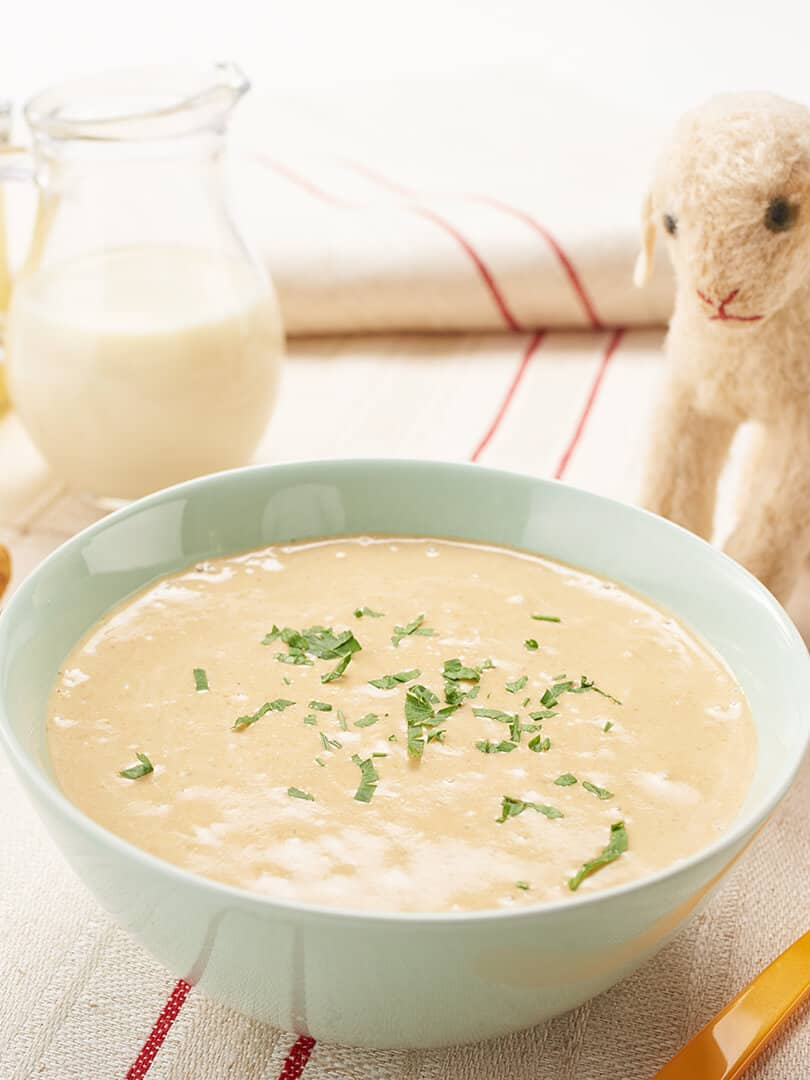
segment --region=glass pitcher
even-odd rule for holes
[[[33,136],[32,163],[26,150],[0,151],[0,179],[34,178],[40,193],[29,253],[12,287],[5,337],[11,398],[31,436],[54,470],[72,487],[106,497],[131,498],[196,475],[244,464],[252,455],[268,421],[276,394],[283,343],[281,318],[271,283],[247,250],[226,210],[221,173],[226,127],[232,109],[250,85],[235,65],[221,64],[209,69],[134,69],[64,84],[35,96],[24,109]]]

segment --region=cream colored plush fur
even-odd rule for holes
[[[643,505],[707,538],[711,537],[717,482],[735,431],[742,422],[753,419],[762,429],[744,476],[738,518],[725,550],[748,568],[782,601],[788,597],[810,552],[810,109],[765,93],[719,96],[682,118],[660,160],[643,213],[643,247],[636,273],[637,284],[645,280],[657,231],[665,237],[676,275],[676,301],[667,341],[669,377],[655,420],[642,494]]]

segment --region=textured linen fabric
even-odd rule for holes
[[[639,242],[641,206],[657,148],[669,121],[605,101],[596,85],[573,90],[535,68],[515,66],[447,78],[313,91],[279,92],[247,99],[236,120],[232,148],[233,205],[244,231],[274,276],[288,328],[294,334],[402,330],[482,330],[665,324],[673,298],[667,258],[659,258],[646,290],[635,289],[630,278]]]
[[[431,1052],[369,1051],[317,1044],[264,1026],[214,1004],[201,992],[181,986],[104,914],[64,863],[31,809],[4,758],[0,755],[0,1072],[1,1080],[143,1080],[476,1080],[646,1080],[706,1021],[776,955],[808,928],[810,762],[791,793],[706,906],[667,948],[614,989],[548,1024],[492,1042]],[[310,457],[386,455],[469,460],[544,475],[561,474],[574,484],[627,500],[634,497],[660,359],[661,332],[630,330],[621,336],[610,332],[420,336],[306,340],[293,343],[280,400],[257,457],[265,462]],[[67,495],[36,454],[13,414],[0,420],[0,539],[12,550],[16,585],[50,550],[102,513],[91,501]],[[749,1071],[750,1080],[799,1080],[810,1075],[810,1024],[800,1015]],[[810,632],[810,606],[806,588],[792,610],[801,629]],[[735,502],[731,475],[722,500],[724,508]]]

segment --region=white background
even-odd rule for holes
[[[237,59],[260,89],[291,86],[329,86],[352,81],[395,76],[446,73],[504,63],[539,65],[562,84],[585,84],[601,96],[651,111],[680,109],[711,92],[724,89],[767,88],[810,101],[810,5],[804,0],[681,0],[573,0],[317,0],[229,0],[185,2],[174,0],[3,0],[0,33],[0,94],[19,100],[68,75],[91,72],[128,63],[186,60]]]

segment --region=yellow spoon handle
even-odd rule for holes
[[[780,955],[699,1032],[652,1080],[733,1080],[740,1075],[771,1036],[810,993],[810,930]]]

